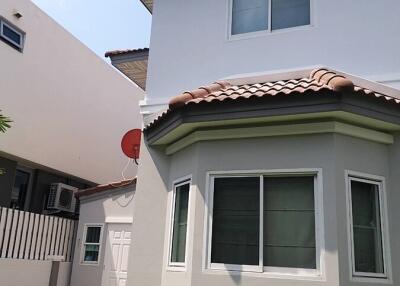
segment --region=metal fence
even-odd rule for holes
[[[68,219],[52,216],[38,214],[6,208],[0,207],[0,258],[35,260],[47,260],[52,259],[56,256],[68,262],[72,260],[74,242],[77,225],[76,221]]]

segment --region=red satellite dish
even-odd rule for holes
[[[139,129],[133,129],[129,131],[123,136],[121,143],[121,147],[123,152],[126,156],[135,160],[135,161],[139,158],[140,148],[140,144],[142,131]]]

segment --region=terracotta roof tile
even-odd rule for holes
[[[149,52],[149,48],[141,48],[139,49],[133,49],[119,50],[109,51],[105,53],[105,57],[110,57],[119,55],[132,54],[140,53],[145,52]]]
[[[228,82],[216,82],[209,86],[205,86],[193,91],[189,91],[172,98],[169,103],[169,109],[144,128],[148,129],[172,112],[182,107],[194,105],[202,103],[223,102],[228,100],[249,99],[255,97],[265,97],[281,95],[300,95],[309,92],[318,92],[324,90],[338,92],[354,92],[361,95],[374,96],[377,98],[383,97],[388,101],[392,101],[396,103],[400,103],[400,99],[384,95],[359,86],[355,86],[351,80],[328,69],[323,68],[314,70],[310,73],[309,77],[303,78],[250,84],[236,85],[232,85]]]
[[[86,189],[80,190],[74,195],[78,198],[86,196],[105,192],[107,191],[116,189],[129,186],[132,186],[136,185],[137,179],[137,178],[126,180],[100,185]]]

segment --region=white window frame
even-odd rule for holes
[[[103,223],[86,223],[88,224],[84,224],[83,235],[81,246],[81,255],[80,264],[83,265],[89,265],[98,266],[100,262],[101,258],[102,244],[103,241],[104,225]],[[86,261],[84,260],[85,256],[86,245],[99,245],[98,261]],[[86,243],[87,231],[89,227],[100,227],[100,234],[99,243]]]
[[[18,50],[22,52],[24,44],[25,35],[26,34],[15,27],[15,26],[11,24],[2,17],[0,17],[0,36],[5,42],[14,47]],[[21,43],[19,44],[15,42],[11,39],[4,35],[4,26],[5,26],[14,32],[20,35],[21,39]]]
[[[365,173],[348,170],[345,171],[346,191],[347,222],[349,261],[349,268],[350,280],[356,282],[385,283],[391,283],[391,264],[389,238],[388,222],[386,193],[386,185],[384,177]],[[353,236],[352,196],[351,191],[351,182],[353,181],[363,182],[365,183],[377,185],[378,187],[380,215],[382,249],[384,269],[384,273],[367,273],[355,271],[354,243]]]
[[[188,253],[189,231],[190,226],[189,221],[190,221],[191,205],[192,181],[192,174],[187,176],[183,177],[176,180],[172,183],[172,197],[170,207],[169,227],[168,242],[167,270],[171,271],[186,271],[186,267],[188,259]],[[187,218],[186,241],[185,244],[185,262],[172,262],[172,250],[174,226],[175,210],[176,190],[177,188],[186,184],[189,184],[188,209]]]
[[[251,38],[255,37],[264,36],[271,34],[307,29],[314,26],[314,0],[310,0],[310,24],[280,29],[272,30],[272,0],[264,0],[268,2],[268,26],[266,30],[257,31],[253,32],[242,33],[233,35],[232,32],[233,8],[233,0],[227,0],[227,19],[228,27],[227,25],[228,40],[238,40]]]
[[[255,273],[274,278],[291,278],[305,280],[325,280],[324,224],[323,205],[323,192],[322,169],[314,168],[302,168],[300,169],[287,169],[232,171],[215,171],[207,173],[206,207],[205,212],[205,236],[204,254],[205,260],[204,271],[219,271],[228,274],[233,272],[242,273]],[[215,178],[244,177],[260,177],[260,210],[263,206],[263,178],[270,176],[280,176],[284,177],[295,176],[314,176],[314,193],[315,215],[316,254],[316,269],[289,268],[283,267],[263,267],[263,248],[260,247],[259,259],[260,259],[259,265],[236,265],[217,263],[211,263],[212,233],[213,208],[214,188],[214,182]],[[260,245],[263,245],[263,212],[260,211]]]

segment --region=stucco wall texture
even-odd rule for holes
[[[0,40],[0,51],[1,67],[0,71],[1,103],[0,110],[13,120],[12,128],[0,136],[0,151],[9,155],[24,159],[38,166],[43,166],[96,183],[103,183],[119,180],[127,159],[120,149],[120,141],[125,132],[131,129],[141,127],[141,120],[138,103],[144,92],[86,47],[30,1],[26,0],[1,0],[0,5],[0,15],[6,19],[25,33],[25,45],[22,53]],[[127,171],[127,176],[133,176],[136,172],[136,166]],[[22,14],[22,18],[18,19],[12,15],[17,11]]]
[[[400,235],[394,220],[400,215],[400,211],[394,206],[400,198],[396,191],[400,171],[397,163],[400,158],[398,135],[394,145],[387,145],[337,134],[321,134],[317,135],[289,136],[251,139],[208,141],[196,143],[170,156],[165,156],[161,149],[143,147],[142,167],[139,171],[139,179],[135,198],[134,225],[135,242],[132,247],[128,283],[143,285],[195,285],[228,286],[243,285],[254,286],[270,284],[281,286],[297,285],[302,286],[322,285],[331,286],[341,285],[350,286],[359,284],[350,281],[350,272],[347,233],[345,171],[349,170],[386,177],[387,186],[388,218],[393,274],[393,286],[400,282],[400,276],[395,270],[399,264],[400,254],[397,239]],[[301,168],[322,169],[323,192],[324,237],[323,277],[319,279],[297,279],[293,277],[272,277],[268,274],[242,273],[230,273],[205,269],[205,200],[207,189],[207,172],[216,171],[287,169]],[[183,272],[167,271],[168,237],[168,220],[171,210],[172,182],[187,175],[192,175],[192,191],[190,201],[188,252],[187,269]],[[369,286],[375,283],[362,283]]]

